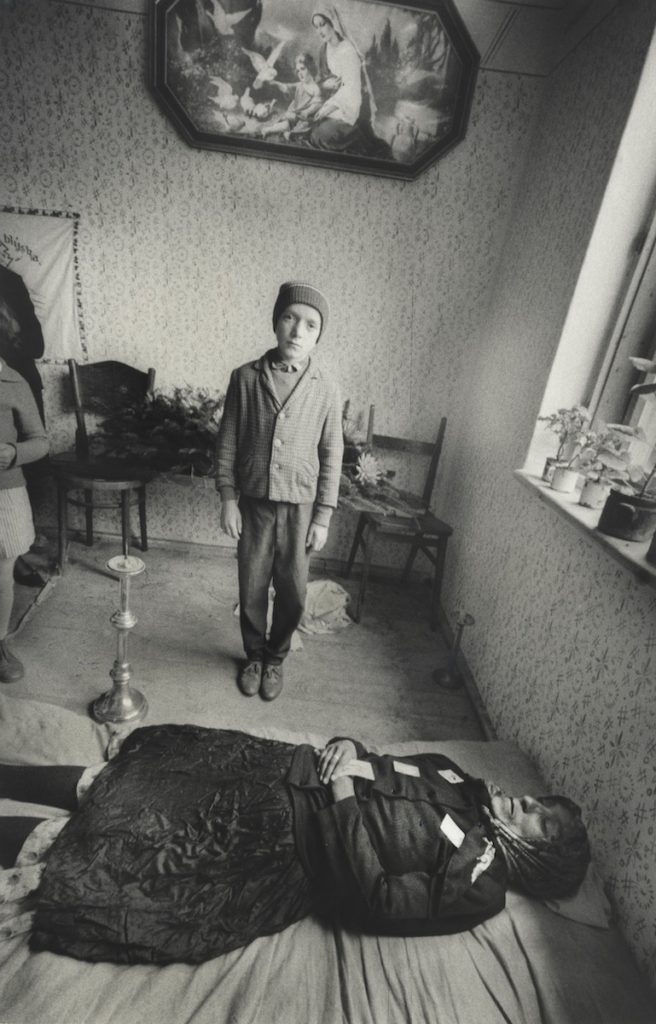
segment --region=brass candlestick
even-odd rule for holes
[[[111,558],[106,564],[107,570],[119,577],[120,599],[120,606],[111,616],[110,621],[117,631],[117,656],[110,673],[114,686],[91,704],[91,715],[98,723],[120,723],[135,722],[146,715],[148,707],[147,702],[142,693],[130,687],[131,667],[127,659],[128,633],[138,621],[129,608],[129,586],[131,577],[141,574],[145,569],[145,564],[141,559],[130,555],[121,555]]]
[[[457,619],[457,630],[453,646],[447,657],[447,663],[445,667],[437,669],[433,672],[433,678],[443,689],[454,690],[461,688],[464,682],[458,666],[458,658],[463,630],[467,626],[475,624],[475,619],[471,614],[465,613]]]

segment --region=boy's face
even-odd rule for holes
[[[294,303],[285,308],[278,320],[275,332],[278,344],[278,350],[281,360],[290,363],[302,362],[309,354],[315,346],[321,333],[322,321],[320,313],[312,306],[302,303]]]

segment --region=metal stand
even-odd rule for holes
[[[130,688],[131,667],[127,659],[128,634],[138,621],[129,608],[129,585],[131,577],[141,574],[145,568],[145,563],[135,556],[125,555],[112,557],[106,564],[107,569],[119,578],[120,596],[120,607],[112,614],[110,621],[117,631],[117,656],[110,674],[114,687],[92,702],[90,710],[91,715],[98,723],[125,723],[138,721],[146,715],[148,707],[145,697],[137,690]]]
[[[453,646],[448,655],[446,667],[434,670],[433,675],[434,681],[443,688],[449,690],[455,690],[463,687],[463,680],[458,668],[457,662],[463,630],[466,626],[475,624],[475,620],[471,614],[465,612],[457,621],[457,630]]]

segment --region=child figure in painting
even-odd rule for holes
[[[276,699],[283,686],[282,665],[304,610],[310,554],[321,550],[326,542],[330,519],[338,498],[343,450],[341,403],[337,387],[310,358],[327,323],[328,302],[318,290],[303,282],[287,282],[281,286],[273,310],[273,325],[278,347],[232,371],[217,443],[217,486],[222,498],[221,528],[238,542],[240,624],[246,659],[238,678],[240,690],[249,697],[259,693],[266,701]],[[275,592],[270,637],[266,633],[269,588],[272,582]]]
[[[283,134],[287,139],[293,134],[300,134],[309,130],[313,116],[323,104],[320,87],[316,80],[317,70],[313,57],[307,52],[298,55],[295,61],[295,69],[298,79],[298,84],[284,83],[274,80],[271,84],[286,93],[294,92],[292,101],[281,119],[272,124],[263,126],[260,131],[263,138],[272,134]]]

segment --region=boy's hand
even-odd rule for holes
[[[328,527],[312,522],[309,528],[306,541],[306,548],[312,551],[320,551],[324,546],[326,542],[328,533]]]
[[[242,519],[237,500],[235,499],[227,499],[222,502],[220,520],[221,529],[225,532],[232,538],[237,540],[240,538],[242,527]]]

